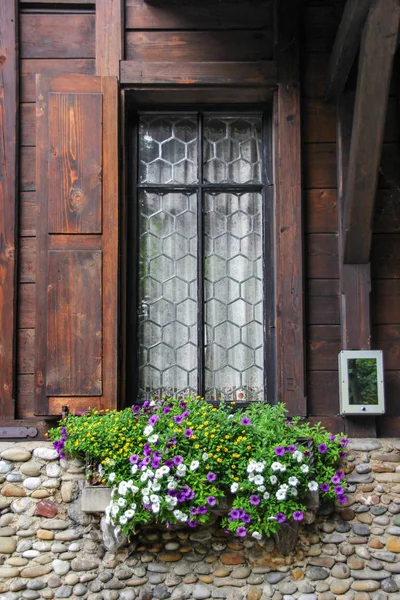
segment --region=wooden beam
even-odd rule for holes
[[[275,245],[276,345],[276,399],[285,402],[290,415],[306,416],[307,412],[307,404],[305,396],[304,305],[302,199],[300,113],[299,56],[299,30],[300,0],[278,0],[275,5],[278,34],[276,49],[276,58],[279,80],[277,93],[275,97],[275,143],[274,147],[275,177]]]
[[[360,43],[362,30],[373,0],[347,0],[337,34],[329,62],[327,79],[326,84],[326,99],[329,100],[335,96],[339,96],[343,91]]]
[[[18,132],[18,28],[18,0],[6,0],[0,3],[0,130],[1,134],[0,147],[0,399],[0,417],[13,419],[15,415],[15,374],[16,306],[16,284],[17,196],[18,174],[17,152]]]
[[[123,84],[157,85],[161,84],[170,85],[230,85],[242,86],[249,85],[268,87],[276,86],[277,79],[275,61],[245,62],[154,62],[122,61],[120,79]]]
[[[362,37],[351,140],[348,175],[346,185],[343,221],[344,231],[344,263],[368,263],[371,243],[371,229],[381,153],[393,59],[396,48],[400,12],[398,0],[376,0],[370,10]]]
[[[341,346],[342,350],[366,350],[371,349],[371,333],[370,300],[371,285],[370,264],[343,264],[343,239],[344,235],[343,224],[343,212],[344,208],[346,183],[348,174],[354,103],[354,94],[346,93],[340,99],[338,105],[337,151],[338,201],[339,288],[340,304]],[[352,437],[376,437],[377,433],[375,416],[361,417],[345,417],[345,426],[347,434]]]
[[[123,4],[123,0],[96,0],[96,75],[105,76],[114,76],[119,78],[120,66],[120,62],[123,58],[124,41],[123,43],[124,30],[123,15],[124,15]]]

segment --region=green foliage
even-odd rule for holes
[[[96,478],[114,487],[112,501],[106,512],[107,518],[128,535],[133,534],[140,525],[156,520],[168,525],[185,522],[191,527],[209,521],[213,507],[228,499],[233,509],[223,520],[223,526],[240,536],[250,534],[257,538],[263,534],[268,536],[279,528],[280,523],[291,519],[303,520],[306,498],[310,491],[318,490],[323,498],[345,502],[345,484],[342,471],[336,471],[347,440],[330,434],[320,425],[311,426],[297,418],[287,422],[285,405],[272,406],[256,402],[245,410],[222,403],[217,409],[200,398],[190,397],[184,400],[173,398],[149,401],[130,409],[106,412],[90,411],[80,416],[69,415],[58,427],[50,431],[50,437],[60,454],[89,458],[96,466]]]

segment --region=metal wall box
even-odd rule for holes
[[[339,370],[340,414],[345,416],[358,415],[378,415],[385,413],[384,394],[383,367],[383,355],[382,351],[374,350],[369,351],[361,350],[359,351],[341,351],[338,356]]]

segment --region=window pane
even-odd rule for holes
[[[204,145],[204,178],[207,183],[261,183],[261,117],[250,116],[224,117],[213,116],[205,118],[204,132],[205,136]]]
[[[155,116],[140,116],[139,132],[139,181],[143,184],[191,184],[197,182],[197,125],[195,117],[166,115],[154,117]]]
[[[205,318],[206,332],[205,355],[205,367],[206,399],[224,398],[228,400],[259,400],[263,398],[263,385],[262,264],[262,209],[261,194],[256,193],[238,194],[223,193],[205,196],[204,238],[205,259]]]
[[[139,295],[140,395],[146,397],[151,393],[176,393],[190,389],[195,391],[197,384],[197,210],[196,196],[173,193],[162,195],[140,191]]]

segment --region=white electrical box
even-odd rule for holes
[[[384,397],[383,358],[382,351],[375,350],[367,351],[362,350],[358,351],[341,351],[339,354],[339,381],[340,403],[340,414],[349,416],[354,415],[375,415],[384,414],[385,410]]]

